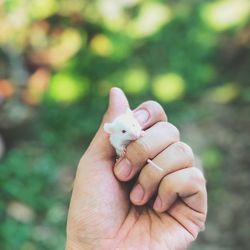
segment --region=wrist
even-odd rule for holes
[[[66,243],[65,250],[82,250],[89,249],[91,248],[87,246],[82,243],[81,244],[76,242],[69,239],[66,239]]]
[[[76,243],[71,241],[68,239],[66,239],[66,243],[65,250],[79,250],[84,248],[82,247],[81,247],[77,244]]]

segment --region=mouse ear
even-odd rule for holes
[[[113,128],[112,123],[105,123],[104,126],[104,131],[109,134],[111,134],[113,132]]]

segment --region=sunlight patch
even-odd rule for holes
[[[77,30],[70,28],[66,28],[63,32],[60,37],[58,43],[49,49],[49,59],[52,64],[58,66],[62,65],[76,54],[80,49],[83,45],[85,45],[87,39],[84,33],[80,34]]]
[[[224,85],[214,88],[211,93],[211,98],[214,102],[221,103],[227,103],[234,100],[235,99],[240,95],[240,87],[235,83],[228,83]]]
[[[140,93],[141,92],[146,89],[148,79],[148,75],[146,71],[142,68],[133,68],[135,69],[131,69],[126,72],[124,78],[124,89],[127,93],[136,94]]]
[[[62,73],[58,73],[52,78],[49,89],[49,97],[50,97],[54,100],[60,102],[72,102],[76,101],[87,93],[89,85],[88,79],[75,77],[73,75]]]
[[[91,40],[90,45],[93,51],[97,54],[105,57],[111,55],[113,51],[113,45],[109,38],[106,36],[102,34],[98,34]]]
[[[138,17],[134,20],[131,23],[128,27],[127,32],[131,37],[137,38],[141,38],[146,37],[152,35],[158,31],[166,24],[170,22],[172,17],[171,9],[165,4],[158,3],[154,2],[156,3],[149,3],[143,4]]]
[[[58,5],[57,1],[53,0],[32,0],[34,1],[30,1],[30,11],[29,9],[30,15],[34,18],[39,19],[43,19],[48,17],[54,14],[58,9]]]
[[[221,0],[223,1],[218,1],[214,3],[210,3],[205,6],[202,11],[201,14],[204,21],[212,28],[217,31],[223,31],[241,24],[244,23],[249,16],[250,12],[250,1],[246,0]]]
[[[164,102],[170,102],[178,99],[182,97],[185,91],[185,82],[183,78],[179,75],[175,73],[167,73],[169,74],[160,75],[154,79],[153,84],[153,92],[155,96],[156,97],[160,100]]]

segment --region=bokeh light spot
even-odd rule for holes
[[[147,83],[148,79],[148,75],[146,71],[142,68],[133,68],[135,69],[131,69],[126,72],[124,78],[124,89],[127,93],[136,94],[137,94],[145,90]]]
[[[71,28],[69,28],[64,30],[57,44],[51,48],[50,47],[49,54],[49,60],[53,65],[58,66],[62,65],[63,64],[78,52],[82,46],[86,43],[86,38],[87,40],[85,33],[81,34],[76,30]]]
[[[250,1],[246,0],[221,0],[223,1],[219,1],[207,4],[202,10],[201,14],[204,21],[212,28],[217,31],[223,31],[230,28],[238,25],[245,22],[250,13]]]
[[[202,159],[205,168],[215,168],[219,167],[222,162],[222,156],[220,151],[215,147],[208,147],[202,154]]]
[[[30,13],[33,18],[40,19],[46,18],[50,16],[56,12],[58,8],[58,6],[57,1],[53,0],[32,0],[34,1],[30,1]]]
[[[141,9],[137,18],[131,22],[131,24],[132,25],[128,26],[127,34],[135,38],[140,38],[148,36],[153,34],[160,30],[164,25],[171,21],[172,16],[171,9],[165,4],[158,3],[154,2],[155,3],[147,3],[143,4]]]
[[[39,69],[33,73],[29,79],[26,90],[24,91],[22,96],[24,101],[28,104],[31,105],[36,105],[40,103],[46,90],[47,90],[48,84],[50,78],[50,74],[48,70],[46,69],[41,68]]]
[[[185,82],[183,78],[179,75],[175,73],[167,73],[169,74],[160,75],[154,79],[153,84],[153,92],[155,96],[155,97],[164,102],[170,102],[178,99],[183,96],[185,89]]]
[[[72,102],[76,101],[87,93],[89,87],[89,83],[87,79],[83,78],[79,78],[75,76],[64,73],[58,73],[52,78],[49,89],[49,97],[54,100],[60,102]]]
[[[216,87],[211,93],[211,97],[214,102],[221,103],[227,103],[234,100],[235,99],[240,95],[240,87],[235,83],[228,83],[222,86]]]
[[[90,45],[93,51],[97,54],[105,57],[110,55],[113,51],[113,45],[109,38],[106,36],[102,34],[97,34],[99,35],[93,36],[95,37],[91,40]]]
[[[1,79],[0,80],[0,102],[2,98],[7,98],[12,96],[14,92],[15,91],[14,86],[9,80]]]

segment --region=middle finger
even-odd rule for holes
[[[133,142],[129,144],[126,150],[126,154],[124,159],[119,162],[114,168],[114,172],[117,178],[122,181],[127,181],[134,177],[137,172],[145,165],[148,159],[152,159],[166,148],[171,144],[175,142],[179,141],[179,131],[175,126],[170,123],[166,122],[158,122],[147,130],[144,136]]]
[[[191,167],[194,161],[194,156],[191,148],[186,144],[182,142],[176,142],[168,147],[162,152],[154,158],[153,165],[150,163],[145,166],[141,171],[137,181],[137,185],[133,189],[130,196],[133,203],[137,205],[142,205],[146,203],[152,196],[157,190],[158,186],[161,181],[163,177],[184,168]],[[139,185],[140,192],[138,192],[138,187]],[[143,192],[143,196],[141,195]]]

